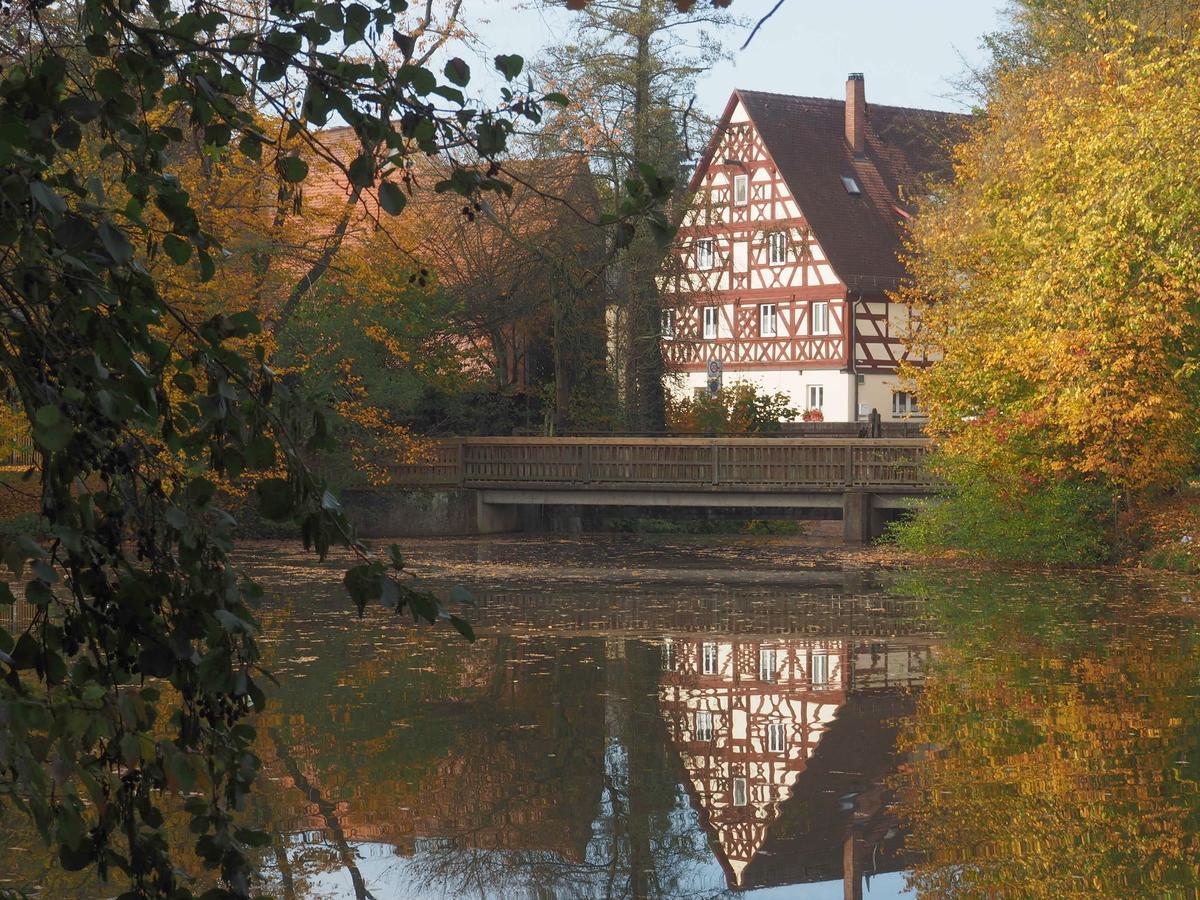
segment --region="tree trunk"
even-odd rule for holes
[[[627,423],[632,430],[661,430],[664,421],[663,368],[661,355],[658,294],[655,276],[658,259],[652,244],[642,237],[626,253],[628,287],[626,321],[626,353],[623,376]],[[635,38],[632,162],[632,174],[636,176],[641,165],[654,162],[650,159],[651,52],[652,0],[640,0],[637,31]]]

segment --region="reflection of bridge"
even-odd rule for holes
[[[675,594],[658,584],[654,598],[639,590],[615,591],[609,586],[603,593],[576,588],[568,594],[529,592],[476,592],[475,604],[467,614],[480,636],[509,632],[567,635],[608,635],[621,638],[656,637],[664,632],[679,635],[721,634],[743,640],[750,636],[870,637],[925,636],[929,630],[925,600],[874,593],[836,593],[827,588],[823,593],[801,587],[741,587],[716,593],[694,585],[680,585]]]
[[[481,505],[502,509],[524,506],[603,506],[809,509],[842,508],[847,539],[862,540],[878,530],[886,510],[911,507],[913,498],[930,494],[938,484],[923,464],[930,442],[917,439],[705,438],[517,438],[482,437],[445,440],[430,446],[427,461],[393,467],[392,482],[397,487],[460,488],[478,490]]]

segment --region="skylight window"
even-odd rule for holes
[[[842,176],[842,181],[847,192],[849,194],[853,196],[858,196],[862,193],[860,185],[854,177],[848,176]]]

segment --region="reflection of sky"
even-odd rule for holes
[[[348,845],[357,856],[357,866],[371,896],[378,900],[439,900],[443,898],[475,897],[502,900],[555,897],[572,898],[606,897],[606,874],[604,870],[577,871],[563,879],[557,889],[540,881],[532,871],[523,880],[515,870],[513,881],[500,884],[451,882],[430,883],[430,855],[419,849],[410,857],[399,854],[394,846],[385,843],[359,842]],[[306,874],[304,896],[313,900],[341,900],[355,897],[354,881],[346,867],[334,870]],[[712,898],[724,896],[724,875],[718,864],[710,859],[708,865],[698,865],[687,882],[674,896],[693,898]],[[501,851],[464,850],[460,851],[486,872],[511,871],[522,864],[517,854]],[[310,854],[332,857],[338,851],[330,844],[293,844],[289,849],[289,862],[298,870],[302,870],[304,857]],[[772,889],[764,892],[753,892],[753,896],[776,897],[795,896]],[[264,871],[263,875],[271,884],[278,884],[278,871]],[[572,864],[559,861],[564,870],[575,868]]]
[[[597,809],[584,862],[567,861],[549,852],[519,852],[484,850],[458,845],[452,840],[418,837],[412,856],[401,855],[392,844],[376,842],[348,842],[368,891],[375,900],[414,900],[457,897],[502,898],[582,898],[631,896],[628,884],[633,859],[626,832],[629,776],[627,752],[618,740],[610,740],[605,755],[606,786]],[[724,871],[710,850],[700,820],[681,784],[676,786],[673,808],[657,820],[661,826],[647,835],[651,860],[646,872],[665,897],[710,898],[727,896]],[[326,872],[305,862],[316,859],[326,863],[338,856],[336,847],[322,840],[319,832],[311,832],[312,842],[300,833],[289,838],[288,860],[295,875],[304,879],[306,898],[354,898],[353,878],[345,867]],[[268,870],[263,873],[268,882],[278,883],[278,870]]]
[[[400,855],[390,844],[362,842],[351,844],[367,889],[376,900],[441,900],[468,896],[500,900],[519,900],[523,898],[568,897],[588,898],[606,896],[603,873],[565,882],[570,887],[564,892],[546,893],[546,886],[530,881],[521,889],[510,883],[500,886],[474,885],[470,891],[463,884],[429,884],[429,860],[420,848],[411,858]],[[723,892],[724,875],[719,865],[711,857],[706,865],[697,865],[676,896],[694,898],[736,897],[757,900],[840,900],[845,896],[843,880],[749,890],[735,895]],[[349,872],[343,868],[334,871],[315,873],[306,879],[306,896],[316,900],[340,900],[354,897],[354,886]],[[915,892],[906,891],[904,873],[885,873],[863,881],[863,898],[916,897]],[[508,869],[512,864],[512,854],[493,851],[464,851],[477,858],[487,857],[482,866],[485,870]],[[337,853],[331,845],[294,845],[288,850],[292,865],[300,868],[305,852]],[[266,872],[267,879],[274,880],[276,873]]]
[[[796,897],[802,900],[844,900],[844,881],[838,880],[802,885],[797,885],[757,889],[744,892],[736,896],[758,900],[791,900]],[[886,873],[863,880],[863,898],[915,897],[917,893],[905,889],[905,875],[901,873]]]

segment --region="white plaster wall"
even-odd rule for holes
[[[783,392],[789,396],[794,407],[803,412],[806,406],[808,384],[824,386],[824,421],[853,422],[851,390],[853,376],[835,369],[783,370],[725,370],[722,384],[727,387],[739,381],[751,382],[767,393]],[[697,388],[707,389],[707,375],[703,372],[678,373],[668,379],[667,386],[671,394],[678,398],[692,396]],[[891,412],[890,391],[887,403],[887,415]]]
[[[865,374],[864,383],[858,386],[859,404],[867,404],[868,414],[871,407],[877,408],[884,421],[902,421],[908,419],[918,422],[926,421],[925,416],[897,416],[892,414],[892,396],[894,391],[903,390],[911,390],[912,385],[895,374]]]

